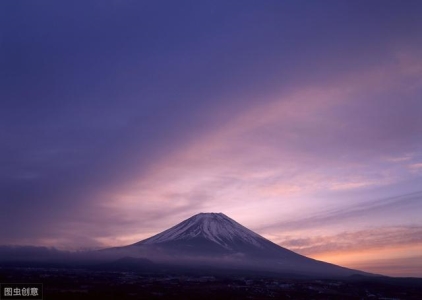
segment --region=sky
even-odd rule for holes
[[[0,245],[29,245],[71,250],[94,249],[131,244],[160,232],[197,213],[204,212],[221,212],[279,245],[310,257],[353,268],[394,276],[422,276],[422,17],[422,1],[123,1],[1,1],[0,9]]]

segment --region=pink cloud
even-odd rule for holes
[[[322,191],[354,191],[389,185],[413,175],[395,161],[387,161],[381,157],[405,157],[411,148],[394,149],[396,141],[381,140],[383,133],[369,116],[365,116],[362,124],[354,119],[362,116],[347,114],[349,107],[360,107],[374,110],[387,92],[399,93],[409,77],[421,75],[418,68],[412,68],[401,58],[389,65],[374,67],[351,74],[342,75],[321,86],[297,86],[287,92],[273,92],[272,96],[267,96],[253,106],[242,109],[235,113],[228,122],[212,124],[203,136],[194,139],[182,146],[173,150],[171,154],[154,163],[142,176],[110,193],[109,201],[104,202],[103,207],[120,211],[133,221],[138,216],[155,215],[165,207],[168,212],[168,225],[199,210],[224,211],[235,218],[256,224],[261,223],[269,216],[296,214],[329,204],[313,195]],[[158,226],[158,222],[146,230],[151,231]],[[413,63],[420,60],[413,56]],[[407,157],[402,163],[410,163]],[[371,97],[375,106],[371,106]]]

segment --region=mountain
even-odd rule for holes
[[[164,247],[173,253],[196,255],[201,256],[205,254],[218,256],[222,254],[228,255],[235,254],[239,254],[270,257],[279,254],[280,247],[238,223],[221,213],[200,213],[186,220],[167,230],[152,237],[134,244],[133,246],[158,245],[162,248]],[[286,251],[285,256],[294,252]]]
[[[185,265],[212,265],[213,267],[245,269],[283,273],[307,275],[322,277],[327,276],[348,276],[356,274],[369,275],[366,273],[311,259],[284,248],[268,240],[238,223],[222,213],[201,213],[191,217],[180,223],[156,235],[131,245],[111,249],[117,253],[127,256],[137,256],[145,257],[154,261]]]

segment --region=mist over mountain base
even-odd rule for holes
[[[252,299],[418,299],[422,299],[422,279],[416,278],[398,278],[355,276],[341,279],[321,279],[302,277],[286,274],[274,274],[235,270],[205,269],[194,268],[188,269],[170,267],[152,272],[147,270],[142,271],[120,270],[109,268],[104,268],[96,270],[91,268],[39,267],[10,267],[0,267],[0,283],[43,283],[44,299],[124,299]]]

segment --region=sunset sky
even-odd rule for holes
[[[0,7],[0,245],[32,245],[74,250],[131,244],[162,231],[199,212],[221,212],[279,245],[313,258],[367,271],[396,276],[422,276],[422,1],[227,1],[113,1],[1,1]]]

